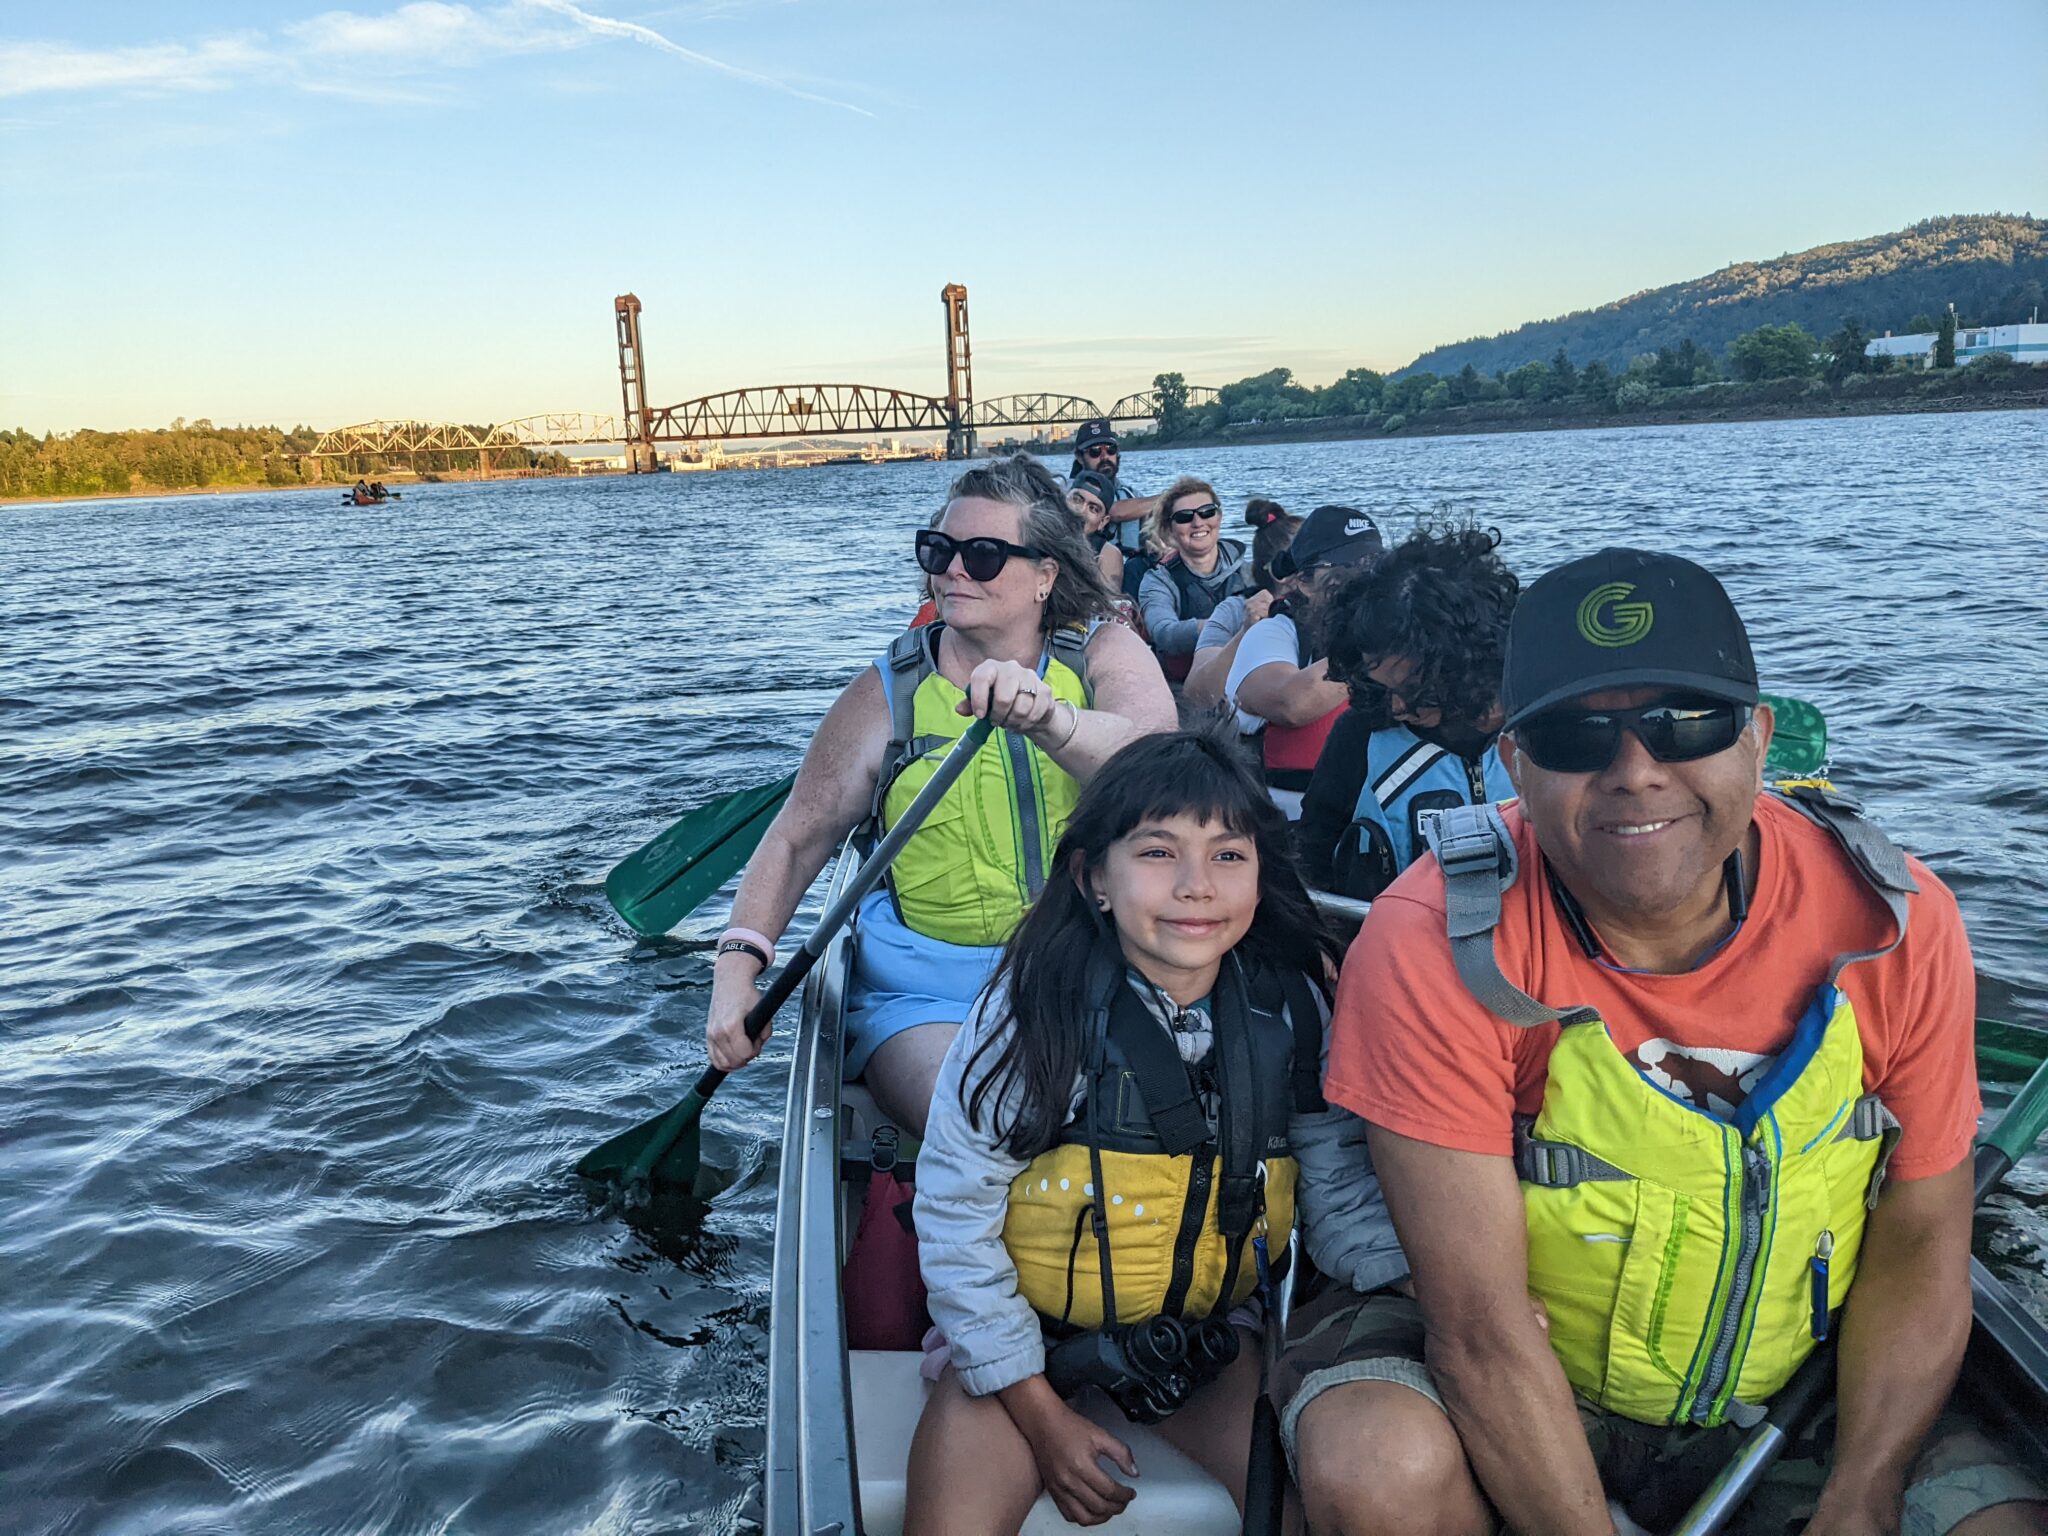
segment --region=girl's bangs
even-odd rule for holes
[[[1172,772],[1141,782],[1126,781],[1118,786],[1125,792],[1110,821],[1113,841],[1124,837],[1143,824],[1185,815],[1202,822],[1220,824],[1239,836],[1257,839],[1264,812],[1274,810],[1262,789],[1255,795],[1249,792],[1254,787],[1245,772],[1191,741],[1172,755]]]

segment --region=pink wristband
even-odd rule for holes
[[[764,969],[773,968],[776,952],[774,942],[756,930],[736,926],[728,928],[717,941],[722,944],[729,940],[741,940],[756,946],[765,956]]]

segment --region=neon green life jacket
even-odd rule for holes
[[[1515,881],[1515,847],[1494,806],[1449,810],[1428,834],[1446,877],[1448,931],[1459,974],[1480,1002],[1512,1025],[1560,1024],[1539,1114],[1517,1128],[1515,1163],[1524,1189],[1530,1289],[1550,1312],[1549,1338],[1574,1391],[1601,1407],[1643,1423],[1751,1423],[1822,1338],[1853,1280],[1867,1212],[1876,1202],[1899,1124],[1877,1097],[1863,1093],[1864,1054],[1854,1009],[1837,982],[1846,965],[1886,953],[1903,938],[1914,883],[1902,853],[1845,798],[1821,787],[1803,785],[1783,798],[1831,835],[1891,911],[1896,932],[1883,949],[1840,956],[1789,1042],[1732,1115],[1724,1119],[1664,1091],[1626,1058],[1592,1009],[1546,1007],[1506,980],[1492,951],[1502,894]]]
[[[1079,797],[1079,784],[1022,734],[999,730],[899,854],[887,876],[899,917],[913,931],[951,944],[985,946],[1005,943],[1043,886],[1055,846]],[[891,706],[892,736],[878,781],[873,821],[885,834],[936,771],[951,746],[973,722],[954,707],[966,696],[936,666],[941,623],[899,635],[879,665]],[[1066,629],[1049,636],[1040,671],[1057,697],[1082,710],[1091,707],[1084,632]]]

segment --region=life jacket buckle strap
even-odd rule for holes
[[[1877,1094],[1866,1094],[1857,1100],[1833,1140],[1879,1141],[1880,1146],[1866,1193],[1865,1208],[1874,1210],[1887,1179],[1889,1160],[1902,1134],[1902,1125]]]
[[[870,1161],[875,1173],[891,1172],[897,1165],[901,1133],[894,1126],[881,1126],[872,1135]]]
[[[1633,1180],[1634,1175],[1573,1144],[1537,1140],[1518,1124],[1514,1160],[1518,1176],[1523,1182],[1546,1188],[1569,1188],[1585,1182],[1613,1182]]]

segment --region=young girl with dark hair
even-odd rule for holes
[[[1099,1524],[1134,1497],[1104,1464],[1137,1474],[1126,1443],[1064,1399],[1091,1385],[1219,1479],[1241,1505],[1258,1371],[1261,1275],[1285,1263],[1298,1203],[1317,1267],[1363,1290],[1406,1272],[1365,1153],[1362,1124],[1319,1099],[1327,986],[1337,954],[1291,861],[1286,823],[1230,743],[1176,732],[1136,741],[1107,762],[1076,803],[1043,892],[1008,944],[994,978],[944,1059],[918,1164],[916,1217],[922,1266],[945,1356],[910,1452],[906,1532],[1017,1532],[1042,1490],[1075,1523]]]

